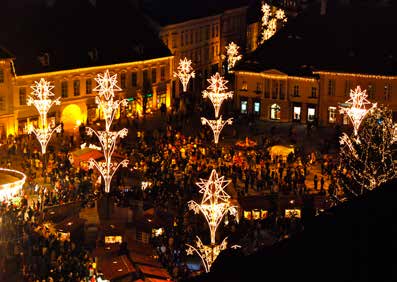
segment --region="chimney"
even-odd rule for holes
[[[320,15],[322,16],[326,15],[327,4],[327,0],[321,0]]]

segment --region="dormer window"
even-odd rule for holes
[[[50,61],[49,54],[47,53],[45,53],[41,55],[38,57],[39,63],[40,61],[41,66],[48,66],[50,65]]]

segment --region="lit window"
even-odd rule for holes
[[[241,90],[247,91],[247,83],[248,82],[244,81],[243,80]]]
[[[316,117],[316,112],[315,108],[309,107],[308,110],[308,119],[306,120],[310,121],[314,121]]]
[[[311,95],[310,98],[316,98],[317,96],[317,88],[316,87],[312,87]]]
[[[271,119],[274,120],[278,120],[280,119],[280,115],[281,109],[279,105],[275,104],[273,104],[270,109],[271,109],[270,116]]]
[[[242,100],[244,101],[241,101],[241,113],[243,114],[247,114],[248,110],[247,107],[248,109],[248,102],[246,100]]]
[[[336,115],[337,111],[336,107],[331,106],[329,107],[328,108],[328,121],[331,125],[332,124],[336,122]]]
[[[293,89],[293,96],[295,97],[299,97],[299,85],[295,85]]]
[[[293,120],[296,121],[300,121],[301,119],[301,107],[299,106],[294,106],[293,111]]]
[[[254,104],[254,114],[259,115],[260,113],[260,103],[259,101],[255,101]]]

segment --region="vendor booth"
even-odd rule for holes
[[[290,153],[294,153],[294,148],[295,147],[291,146],[276,145],[269,148],[269,153],[271,157],[272,160],[277,156],[281,157],[284,161],[286,161],[288,156]]]
[[[74,167],[79,167],[85,170],[88,170],[88,163],[91,158],[95,160],[97,160],[103,157],[103,153],[102,152],[98,150],[93,148],[86,147],[74,151],[69,154],[69,160]]]

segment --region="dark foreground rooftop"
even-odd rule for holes
[[[397,262],[395,255],[397,248],[397,180],[393,180],[368,194],[332,208],[326,213],[311,219],[305,225],[305,230],[300,234],[274,246],[245,257],[241,254],[224,251],[215,262],[211,274],[205,274],[190,281],[194,281],[287,281],[315,281],[319,282],[328,281],[397,281]]]

